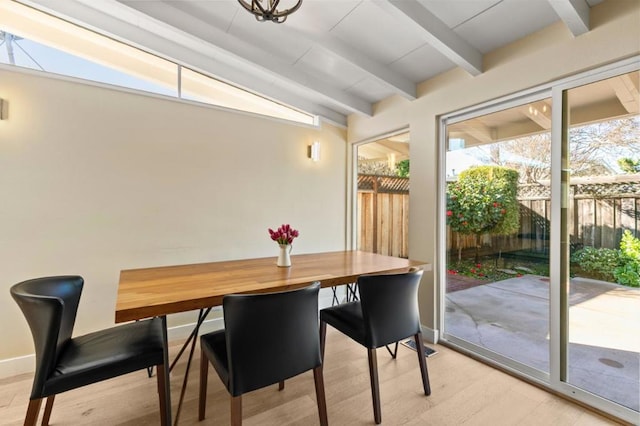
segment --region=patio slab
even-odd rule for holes
[[[580,279],[572,279],[569,300],[570,339],[569,352],[569,383],[635,410],[640,410],[640,290],[599,281]],[[549,372],[549,285],[548,278],[534,275],[519,277],[448,293],[446,297],[446,321],[448,333],[545,372]]]

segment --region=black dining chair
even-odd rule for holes
[[[168,387],[168,372],[165,368],[164,324],[160,318],[156,318],[118,326],[77,337],[72,337],[76,316],[84,281],[81,276],[57,276],[27,280],[12,286],[10,292],[22,311],[30,327],[35,347],[36,369],[24,425],[36,425],[42,400],[47,399],[41,425],[48,425],[52,411],[55,395],[90,384],[153,366],[157,366],[157,387],[159,395],[161,425],[170,425],[170,403]]]
[[[223,308],[225,329],[201,336],[201,359],[199,405],[199,420],[205,419],[208,367],[210,361],[230,394],[231,425],[242,425],[242,395],[279,382],[279,390],[284,389],[284,381],[309,370],[313,370],[320,425],[328,425],[318,330],[318,306],[319,282],[307,287],[285,292],[244,295],[228,295],[223,298]]]
[[[375,424],[381,424],[381,410],[376,349],[386,345],[392,357],[396,358],[398,341],[413,336],[417,348],[423,347],[417,298],[418,290],[423,271],[417,270],[405,273],[385,275],[367,275],[359,277],[357,281],[361,300],[320,310],[320,329],[321,351],[324,358],[327,323],[368,349],[368,355]],[[426,362],[423,352],[419,349],[417,353],[425,396],[431,393]],[[391,351],[388,346],[395,343],[395,351]]]

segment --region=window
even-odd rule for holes
[[[224,83],[205,75],[182,67],[181,74],[181,98],[259,114],[309,124],[315,124],[315,117],[285,106],[249,92]]]
[[[0,7],[0,63],[28,68],[175,97],[307,124],[316,125],[316,116],[299,111],[181,66],[173,62],[20,4],[13,2],[1,2]]]

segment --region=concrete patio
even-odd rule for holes
[[[640,290],[599,281],[576,278],[571,281],[569,319],[570,323],[569,368],[569,383],[637,411],[640,407]],[[534,275],[524,276],[450,292],[446,295],[446,332],[453,335],[545,372],[549,372],[549,285],[548,278]]]

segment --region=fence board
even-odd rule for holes
[[[389,212],[389,194],[378,194],[378,240],[377,253],[389,255],[389,237],[392,231],[390,224],[386,221],[390,219]]]
[[[637,235],[640,233],[638,228],[639,216],[639,212],[640,198],[634,199],[630,199],[622,199],[620,203],[620,222],[621,234],[625,230],[629,230]],[[620,236],[617,238],[621,238],[621,235]]]
[[[600,210],[600,214],[598,216],[598,227],[600,230],[600,243],[597,247],[617,248],[616,239],[615,200],[616,199],[610,199],[606,200],[598,200],[598,206]]]

